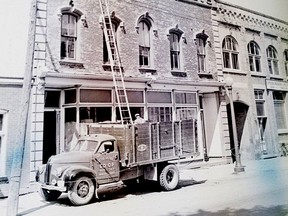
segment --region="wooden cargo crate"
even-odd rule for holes
[[[89,134],[105,133],[113,136],[117,139],[120,155],[120,159],[122,166],[131,166],[139,164],[152,163],[156,161],[170,160],[186,156],[193,155],[198,150],[197,135],[197,124],[196,120],[183,120],[185,121],[152,123],[147,122],[143,124],[131,125],[109,124],[90,124],[88,131]]]

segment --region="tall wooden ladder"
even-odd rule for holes
[[[110,10],[109,12],[108,0],[99,0],[102,15],[103,23],[103,29],[108,53],[109,61],[113,78],[114,86],[116,95],[117,103],[122,124],[132,123],[132,118],[126,90],[125,85],[122,66],[117,45],[115,35],[112,24]]]

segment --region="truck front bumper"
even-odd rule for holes
[[[58,191],[65,192],[67,191],[67,187],[63,186],[65,185],[61,186],[49,185],[41,183],[39,183],[39,186],[43,189],[49,190],[53,190]]]

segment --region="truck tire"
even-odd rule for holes
[[[53,190],[49,190],[41,188],[40,187],[39,193],[42,198],[47,201],[53,201],[57,199],[61,194],[63,192]]]
[[[177,187],[179,180],[179,172],[178,168],[174,165],[172,164],[168,164],[170,165],[165,166],[162,170],[159,177],[159,181],[160,185],[164,190],[169,191],[174,189]]]
[[[68,192],[68,197],[72,204],[77,205],[84,205],[90,202],[94,195],[95,190],[95,186],[92,181],[91,178],[84,176],[75,180],[75,181],[71,187]]]

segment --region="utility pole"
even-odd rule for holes
[[[23,159],[25,150],[25,144],[27,128],[29,111],[30,100],[31,90],[31,85],[33,69],[34,48],[35,40],[36,16],[36,0],[32,0],[30,12],[30,19],[27,51],[25,68],[23,84],[22,89],[21,102],[20,106],[21,110],[18,123],[18,127],[15,131],[17,136],[16,137],[16,141],[13,152],[13,159],[10,178],[9,181],[9,188],[7,212],[7,216],[16,216],[18,212],[19,196],[23,163]]]

